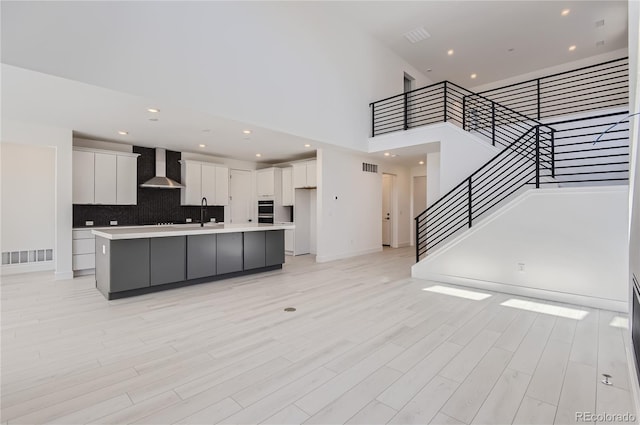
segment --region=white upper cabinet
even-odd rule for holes
[[[116,158],[116,203],[119,205],[133,205],[137,204],[137,157],[117,155]]]
[[[94,183],[95,179],[94,172],[94,153],[85,151],[73,150],[73,164],[72,168],[73,172],[73,193],[72,198],[74,204],[94,204]]]
[[[111,154],[95,153],[95,204],[101,204],[112,205],[116,204],[117,164],[116,156]]]
[[[73,148],[73,204],[82,204],[125,205],[135,205],[137,201],[137,160],[138,154],[123,152],[95,150],[83,148]]]
[[[184,188],[181,188],[181,205],[201,205],[202,198],[205,197],[208,205],[228,205],[228,179],[229,171],[227,167],[218,166],[214,164],[188,160],[181,160],[181,177]]]
[[[229,168],[216,166],[216,184],[215,205],[224,206],[229,204]]]
[[[208,205],[215,205],[216,199],[216,169],[215,165],[203,164],[201,166],[201,202],[202,198],[206,198]]]
[[[275,168],[268,168],[256,171],[257,186],[257,195],[259,199],[270,198],[275,198]]]
[[[294,188],[313,188],[317,186],[317,180],[316,173],[317,171],[316,160],[311,161],[307,161],[293,164],[293,182]]]
[[[282,206],[292,206],[294,203],[293,175],[293,167],[282,168]]]

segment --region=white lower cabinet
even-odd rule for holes
[[[93,273],[95,266],[95,237],[89,229],[74,229],[72,233],[72,269],[76,275]]]

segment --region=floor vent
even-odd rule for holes
[[[378,171],[378,165],[374,164],[364,163],[363,161],[362,166],[362,171],[365,172],[377,173]]]
[[[36,250],[14,251],[6,252],[2,252],[2,265],[20,264],[29,263],[51,261],[53,260],[53,249],[40,249]]]

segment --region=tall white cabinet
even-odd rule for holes
[[[74,204],[132,205],[137,204],[137,158],[139,154],[124,152],[106,151],[81,148],[74,148],[72,169],[73,177],[73,191],[72,196]]]
[[[184,188],[181,188],[181,205],[185,206],[190,205],[201,205],[203,197],[207,199],[207,204],[211,205],[224,206],[229,204],[229,168],[214,164],[188,160],[181,160],[181,177]]]
[[[293,167],[282,168],[282,206],[294,206],[294,199],[293,176]]]

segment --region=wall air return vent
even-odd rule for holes
[[[53,260],[53,249],[39,249],[35,250],[13,251],[2,252],[2,265],[20,264],[27,263],[51,261]]]
[[[378,165],[374,164],[364,163],[363,161],[362,166],[362,171],[365,172],[377,173],[378,171]]]
[[[430,38],[430,34],[426,31],[424,27],[420,27],[412,30],[402,35],[409,41],[409,42],[414,43]]]

